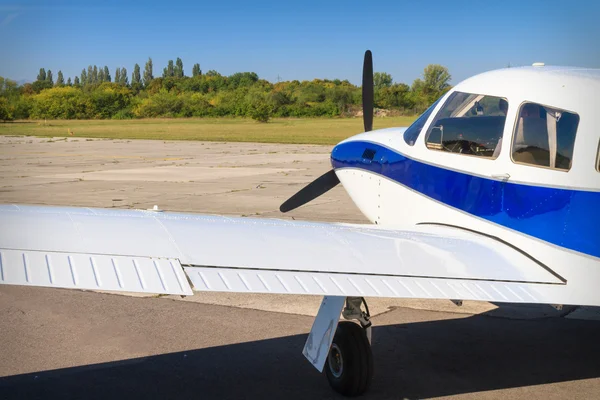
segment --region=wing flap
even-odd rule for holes
[[[0,283],[5,284],[62,288],[144,293],[192,295],[193,293],[178,259],[164,259],[145,257],[135,257],[93,254],[70,253],[24,250],[1,249],[0,254]]]
[[[539,287],[560,286],[536,283],[495,281],[460,279],[428,278],[405,276],[392,276],[319,272],[261,270],[240,268],[192,267],[183,267],[192,282],[195,291],[208,291],[248,293],[299,294],[335,296],[382,297],[436,299],[454,299],[525,303],[545,302],[545,297],[538,292]]]

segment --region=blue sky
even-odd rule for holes
[[[367,48],[373,50],[375,70],[389,72],[397,82],[410,83],[420,75],[427,64],[436,63],[448,67],[455,83],[479,72],[511,65],[527,65],[537,61],[555,65],[571,65],[600,68],[600,1],[509,0],[451,1],[373,1],[367,8],[367,2],[343,1],[186,1],[129,1],[97,0],[93,2],[79,1],[0,1],[0,75],[17,80],[23,79],[34,80],[40,67],[53,70],[54,76],[61,69],[65,77],[78,75],[88,65],[108,66],[113,76],[116,67],[126,67],[130,75],[136,62],[142,67],[149,56],[153,58],[155,75],[159,75],[169,59],[182,58],[186,75],[190,75],[193,63],[199,62],[204,73],[212,68],[226,75],[240,71],[254,71],[262,78],[272,81],[296,79],[338,78],[360,83],[363,52]]]

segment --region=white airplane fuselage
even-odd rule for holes
[[[401,226],[423,224],[449,225],[495,237],[534,258],[567,284],[540,286],[539,291],[550,291],[561,300],[561,304],[600,304],[600,172],[597,168],[600,136],[600,115],[593,108],[600,84],[600,75],[597,70],[588,75],[567,70],[526,68],[514,70],[501,70],[479,75],[459,84],[439,101],[429,117],[415,143],[407,143],[403,136],[406,128],[391,128],[359,134],[340,143],[332,152],[332,164],[342,184],[363,214],[376,225]],[[508,105],[500,153],[493,159],[433,150],[426,146],[425,132],[439,110],[454,91],[496,96],[507,99]],[[533,102],[576,112],[580,118],[575,141],[571,168],[567,171],[515,163],[511,156],[511,146],[520,107],[525,102]]]

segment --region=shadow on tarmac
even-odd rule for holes
[[[375,376],[367,399],[425,398],[600,377],[600,322],[552,318],[532,320],[512,320],[479,315],[468,318],[374,327]],[[181,398],[223,399],[228,398],[283,398],[288,399],[341,398],[330,390],[325,378],[310,366],[300,353],[307,335],[297,335],[286,337],[99,364],[0,378],[0,397],[4,399],[22,398],[65,399],[69,398],[106,399],[121,399],[140,398],[148,399]]]

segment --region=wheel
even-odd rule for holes
[[[365,330],[357,324],[349,321],[341,321],[337,328],[327,360],[325,368],[326,375],[330,385],[337,392],[346,396],[356,396],[365,392],[369,388],[373,373],[373,360],[371,347],[366,335]]]

